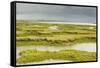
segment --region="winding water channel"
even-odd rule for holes
[[[62,50],[71,49],[79,50],[91,52],[96,52],[96,43],[80,43],[82,44],[77,44],[69,46],[45,46],[47,45],[43,46],[44,45],[38,46],[33,45],[31,46],[23,46],[17,47],[17,53],[16,54],[18,59],[20,56],[18,54],[20,51],[31,49],[34,49],[42,51],[58,51]],[[54,63],[58,62],[56,63],[63,62],[72,62],[68,60],[69,61],[65,60],[57,60],[49,59],[51,60],[47,60],[40,62],[38,62],[38,64],[41,63],[39,64],[44,63],[53,63],[54,61]],[[37,62],[35,63],[34,61],[34,64],[37,64]],[[30,62],[29,64],[31,64]],[[32,62],[32,64],[33,64],[33,63]]]

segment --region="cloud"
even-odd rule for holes
[[[49,5],[39,4],[35,4],[21,3],[17,3],[17,12],[16,10],[17,14],[17,19],[28,19],[32,20],[37,19],[43,19],[52,20],[56,20],[61,21],[59,20],[63,21],[61,20],[67,21],[82,22],[94,22],[95,24],[96,20],[96,8],[94,7],[80,7],[76,6],[78,7],[74,6],[68,6],[54,5]]]

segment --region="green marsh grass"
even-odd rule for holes
[[[17,63],[20,64],[28,63],[35,62],[39,62],[45,60],[53,59],[54,60],[58,59],[63,60],[69,60],[73,62],[77,62],[88,61],[95,61],[96,59],[96,53],[95,52],[91,52],[76,50],[63,50],[59,51],[55,52],[57,51],[52,52],[48,51],[44,51],[32,50],[24,50],[26,51],[22,51],[18,54],[21,56],[17,59]]]

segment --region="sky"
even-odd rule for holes
[[[55,5],[38,4],[21,3],[17,3],[16,6],[16,16],[17,20],[49,20],[53,21],[51,20],[58,21],[62,21],[75,22],[79,22],[92,23],[96,23],[96,8],[94,7],[87,7],[73,6],[69,6]]]

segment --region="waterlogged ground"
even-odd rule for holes
[[[62,50],[70,50],[68,49],[72,50],[72,49],[84,51],[92,52],[96,52],[96,43],[83,43],[81,44],[76,44],[72,46],[62,46],[64,47],[58,46],[60,47],[54,46],[23,46],[17,47],[17,58],[21,57],[22,56],[18,55],[21,51],[26,50],[33,50],[36,49],[34,50],[44,51],[48,51],[52,52],[57,51],[55,52]],[[40,64],[51,63],[55,63],[68,62],[74,62],[71,60],[67,60],[55,59],[51,59],[53,58],[47,60],[36,62],[26,63],[22,64],[24,63],[18,65],[32,64]]]
[[[23,46],[17,47],[17,58],[20,56],[18,55],[19,53],[20,52],[24,50],[35,49],[35,50],[44,51],[56,51],[65,50],[69,49],[67,50],[72,49],[79,50],[91,52],[96,52],[96,43],[80,43],[82,44],[77,44],[70,46],[41,46],[43,45],[39,46],[33,46],[35,45],[29,46]]]
[[[16,32],[16,36],[17,36],[16,40],[17,48],[16,55],[17,63],[18,65],[29,64],[40,64],[51,63],[68,62],[72,62],[89,61],[95,61],[96,59],[96,25],[94,24],[76,24],[64,24],[66,23],[61,24],[51,23],[52,24],[46,23],[41,22],[43,23],[36,21],[38,22],[26,21],[19,21],[21,20],[17,21]],[[23,28],[22,26],[23,24]]]

